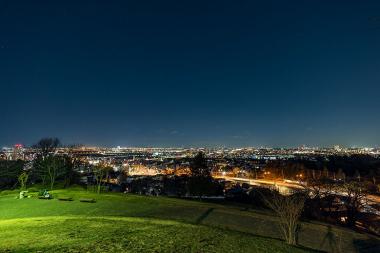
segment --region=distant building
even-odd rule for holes
[[[342,149],[339,145],[335,145],[334,148],[335,151],[340,152],[342,151]]]
[[[13,148],[5,147],[3,147],[2,150],[1,154],[1,158],[5,160],[12,160],[13,158]]]
[[[24,160],[24,149],[22,144],[15,144],[13,149],[12,160]]]

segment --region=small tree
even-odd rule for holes
[[[50,189],[53,190],[56,179],[60,176],[64,174],[64,163],[63,159],[57,157],[51,156],[49,156],[46,160],[45,158],[46,163],[45,164],[48,177],[50,185]]]
[[[33,177],[34,177],[42,182],[42,185],[46,185],[47,175],[45,169],[44,160],[42,156],[43,155],[38,155],[36,159],[33,162],[32,178]]]
[[[22,190],[26,190],[27,183],[29,175],[29,173],[25,171],[24,171],[19,175],[18,180],[20,185],[20,189]]]
[[[103,185],[105,180],[108,180],[110,171],[112,171],[113,168],[112,167],[102,163],[98,165],[94,167],[93,166],[93,171],[96,182],[96,190],[99,195],[101,191],[101,186]]]
[[[281,195],[278,191],[272,190],[270,195],[266,196],[262,195],[265,204],[275,212],[278,216],[280,220],[280,224],[279,224],[281,232],[285,240],[288,244],[295,245],[297,242],[297,236],[299,228],[299,219],[303,210],[304,206],[305,199],[305,194],[300,192],[289,196],[285,196]]]
[[[39,156],[35,161],[34,164],[35,172],[37,175],[41,180],[43,184],[44,185],[49,184],[51,190],[53,190],[56,179],[63,175],[65,171],[64,168],[64,158],[56,156],[50,155],[46,157]]]

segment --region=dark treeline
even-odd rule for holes
[[[79,183],[79,175],[77,170],[79,163],[77,159],[69,154],[61,155],[56,155],[56,150],[61,144],[58,138],[43,138],[33,146],[37,153],[35,160],[26,162],[21,160],[13,161],[3,160],[5,161],[0,161],[0,189],[7,189],[24,188],[37,183],[48,189],[53,189],[57,181],[63,182],[63,185],[66,187],[74,183]]]
[[[16,161],[9,161],[5,160],[1,161],[0,159],[0,189],[7,189],[12,188],[10,189],[17,187],[18,183],[18,177],[22,174],[25,164],[25,162],[20,160]]]
[[[304,159],[300,158],[296,159],[282,160],[270,161],[265,168],[271,169],[279,175],[283,175],[288,178],[291,178],[300,173],[304,173],[308,177],[318,177],[324,174],[329,177],[336,177],[339,173],[341,176],[353,178],[367,178],[373,181],[380,177],[380,159],[369,155],[359,155],[341,156],[315,157],[312,159]]]

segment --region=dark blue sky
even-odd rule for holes
[[[193,1],[67,1],[36,1],[0,0],[0,96],[1,108],[0,145],[11,145],[18,142],[30,144],[45,136],[58,136],[63,142],[114,146],[256,146],[341,145],[380,146],[380,1]]]

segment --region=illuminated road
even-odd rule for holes
[[[214,178],[221,179],[223,179],[227,181],[232,181],[236,182],[247,183],[250,185],[261,185],[276,186],[287,187],[293,189],[300,189],[305,188],[301,185],[296,183],[287,182],[282,180],[277,180],[257,179],[250,179],[234,177],[224,176],[214,176]]]
[[[234,177],[224,176],[214,176],[214,178],[221,179],[228,181],[243,183],[246,183],[250,185],[255,186],[273,187],[277,188],[281,194],[290,194],[293,190],[297,189],[301,189],[305,188],[301,185],[289,182],[283,181],[278,181],[262,179],[250,179]]]

